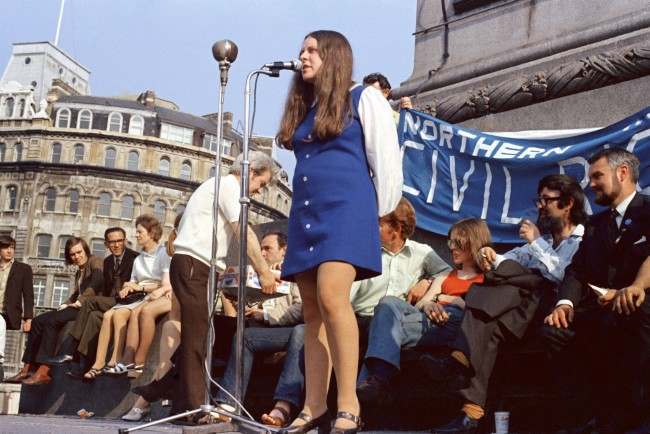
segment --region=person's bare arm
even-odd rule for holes
[[[247,229],[247,255],[254,270],[257,272],[262,292],[266,294],[273,294],[276,290],[276,282],[280,282],[278,277],[277,279],[262,256],[261,247],[258,238],[250,226]],[[238,223],[232,223],[233,229],[239,237],[239,227]]]

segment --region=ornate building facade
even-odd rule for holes
[[[415,27],[415,51],[413,74],[392,93],[394,98],[410,95],[418,109],[431,112],[441,119],[486,131],[504,131],[601,127],[618,121],[646,107],[650,87],[650,5],[647,0],[628,0],[614,4],[606,0],[418,0]]]
[[[17,257],[33,267],[36,306],[57,306],[65,299],[71,284],[72,269],[63,263],[64,244],[71,235],[85,238],[95,255],[104,256],[103,234],[107,227],[120,226],[127,231],[127,239],[135,243],[134,219],[142,213],[155,214],[164,226],[164,240],[172,228],[175,216],[182,211],[195,188],[214,173],[217,127],[215,115],[197,116],[179,111],[175,103],[158,98],[151,90],[134,97],[110,98],[85,95],[61,78],[55,78],[48,88],[46,99],[39,103],[29,75],[23,83],[14,80],[13,65],[19,65],[15,52],[3,76],[12,76],[12,81],[0,82],[0,232],[12,235],[17,241]],[[252,198],[250,221],[254,224],[286,218],[290,206],[291,194],[286,173],[278,166],[278,181],[259,196]],[[241,150],[242,137],[232,126],[232,114],[224,115],[224,139],[222,147],[222,173],[226,173]],[[253,138],[252,146],[270,153],[271,143],[265,138]],[[40,63],[37,48],[30,51],[31,63]],[[48,57],[53,45],[45,43],[42,57]]]

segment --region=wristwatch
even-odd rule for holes
[[[435,294],[432,300],[434,303],[438,303],[439,297],[442,294],[438,293],[436,294]]]

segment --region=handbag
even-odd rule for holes
[[[116,300],[118,304],[123,304],[125,305],[137,302],[143,300],[147,295],[147,293],[143,291],[138,291],[134,292],[130,292],[126,297],[122,298],[117,298]]]

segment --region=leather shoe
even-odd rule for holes
[[[477,432],[479,423],[478,420],[471,418],[464,414],[461,415],[447,424],[443,426],[431,429],[432,434],[474,434]]]
[[[454,358],[450,356],[433,356],[429,354],[423,354],[419,359],[419,364],[424,373],[431,381],[444,384],[447,390],[458,390],[463,389],[469,386],[471,374],[470,369],[466,367]]]
[[[388,404],[390,395],[388,382],[384,379],[374,375],[369,375],[362,383],[358,385],[356,390],[359,401],[363,406],[368,405],[372,406],[377,405],[383,405]]]
[[[41,385],[45,385],[50,383],[52,379],[47,373],[41,373],[40,370],[21,382],[23,383],[21,384],[34,386]]]
[[[11,377],[7,378],[4,382],[11,383],[20,383],[31,375],[30,371],[30,367],[29,364],[25,364],[18,373]]]
[[[65,355],[60,355],[51,357],[44,360],[43,363],[49,365],[63,364],[73,360],[73,356],[68,354],[63,354]]]

